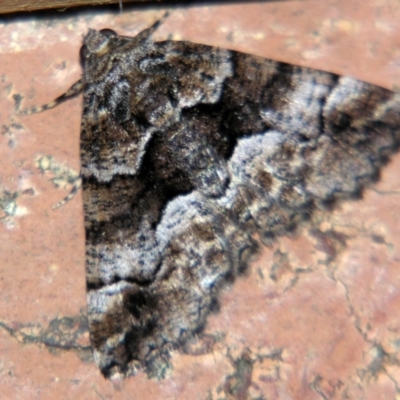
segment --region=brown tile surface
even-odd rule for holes
[[[51,208],[69,192],[73,178],[79,169],[79,130],[81,99],[75,99],[42,114],[21,117],[14,114],[14,95],[23,95],[23,107],[45,103],[65,91],[80,75],[78,56],[81,38],[88,28],[111,28],[122,34],[133,35],[162,15],[162,10],[127,9],[122,15],[93,9],[91,13],[14,20],[0,26],[0,161],[0,376],[1,398],[10,399],[355,399],[400,399],[400,319],[398,315],[400,304],[400,156],[395,157],[383,172],[381,181],[365,193],[363,200],[344,204],[333,213],[321,213],[295,237],[282,239],[271,249],[266,249],[247,274],[222,295],[220,312],[212,315],[203,336],[186,349],[186,354],[175,353],[173,357],[174,372],[163,381],[148,380],[144,373],[121,382],[105,381],[92,362],[85,319],[84,238],[80,194],[58,211]],[[175,9],[157,34],[157,39],[171,37],[225,47],[352,76],[393,89],[400,87],[400,38],[399,34],[400,4],[395,0],[379,1],[326,0],[322,2],[309,1],[212,5]]]

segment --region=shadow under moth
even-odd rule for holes
[[[134,374],[138,369],[159,377],[168,364],[170,351],[181,346],[201,330],[216,301],[221,286],[241,273],[257,251],[257,237],[264,244],[270,244],[279,236],[290,233],[316,210],[340,200],[359,196],[364,187],[378,178],[380,168],[397,149],[400,138],[400,95],[373,85],[342,76],[265,59],[247,54],[189,42],[171,41],[154,42],[151,36],[161,21],[133,37],[120,36],[110,30],[90,30],[84,38],[81,53],[83,76],[62,96],[43,107],[30,109],[27,113],[43,111],[83,91],[84,100],[81,130],[81,166],[86,236],[86,266],[88,313],[91,342],[97,364],[106,377]]]

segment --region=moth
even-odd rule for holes
[[[83,91],[84,100],[81,129],[81,166],[86,236],[86,269],[89,328],[95,359],[104,376],[132,375],[139,369],[159,377],[168,364],[171,351],[183,345],[202,329],[223,285],[238,276],[257,252],[259,240],[267,246],[280,236],[291,232],[317,209],[323,209],[339,200],[358,197],[366,186],[377,179],[380,169],[397,149],[400,137],[400,96],[388,90],[346,77],[266,59],[238,52],[189,42],[171,41],[153,42],[152,35],[162,20],[133,37],[120,36],[111,30],[90,30],[84,38],[81,53],[83,76],[68,91],[53,102],[28,112],[38,112],[52,107]]]

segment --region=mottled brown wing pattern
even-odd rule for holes
[[[234,278],[246,265],[258,247],[252,236],[255,232],[267,244],[293,229],[316,209],[337,199],[357,196],[364,186],[376,178],[380,168],[399,143],[400,97],[389,91],[366,83],[328,73],[272,61],[249,55],[187,42],[168,41],[155,43],[144,33],[134,39],[90,31],[85,38],[84,107],[82,126],[82,169],[87,239],[87,272],[89,323],[96,361],[105,375],[130,374],[142,368],[150,375],[162,375],[171,350],[183,344],[202,328],[224,281]]]
[[[379,170],[398,146],[400,133],[400,96],[384,89],[350,78],[264,59],[255,56],[187,42],[152,42],[151,35],[157,24],[133,38],[120,36],[111,31],[88,31],[81,52],[84,68],[83,77],[59,101],[84,90],[84,102],[81,135],[81,163],[86,235],[86,263],[89,328],[96,361],[105,377],[134,374],[139,369],[161,378],[168,364],[171,350],[178,348],[202,329],[224,282],[231,281],[243,270],[257,250],[256,236],[266,244],[293,230],[315,210],[335,201],[358,196],[363,188],[378,177]],[[56,101],[34,112],[57,105]]]

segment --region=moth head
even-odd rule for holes
[[[116,32],[110,29],[103,29],[98,31],[89,28],[89,31],[83,40],[83,44],[80,50],[80,55],[81,63],[84,64],[87,59],[92,55],[100,57],[108,53],[112,48],[111,44],[118,36]]]

